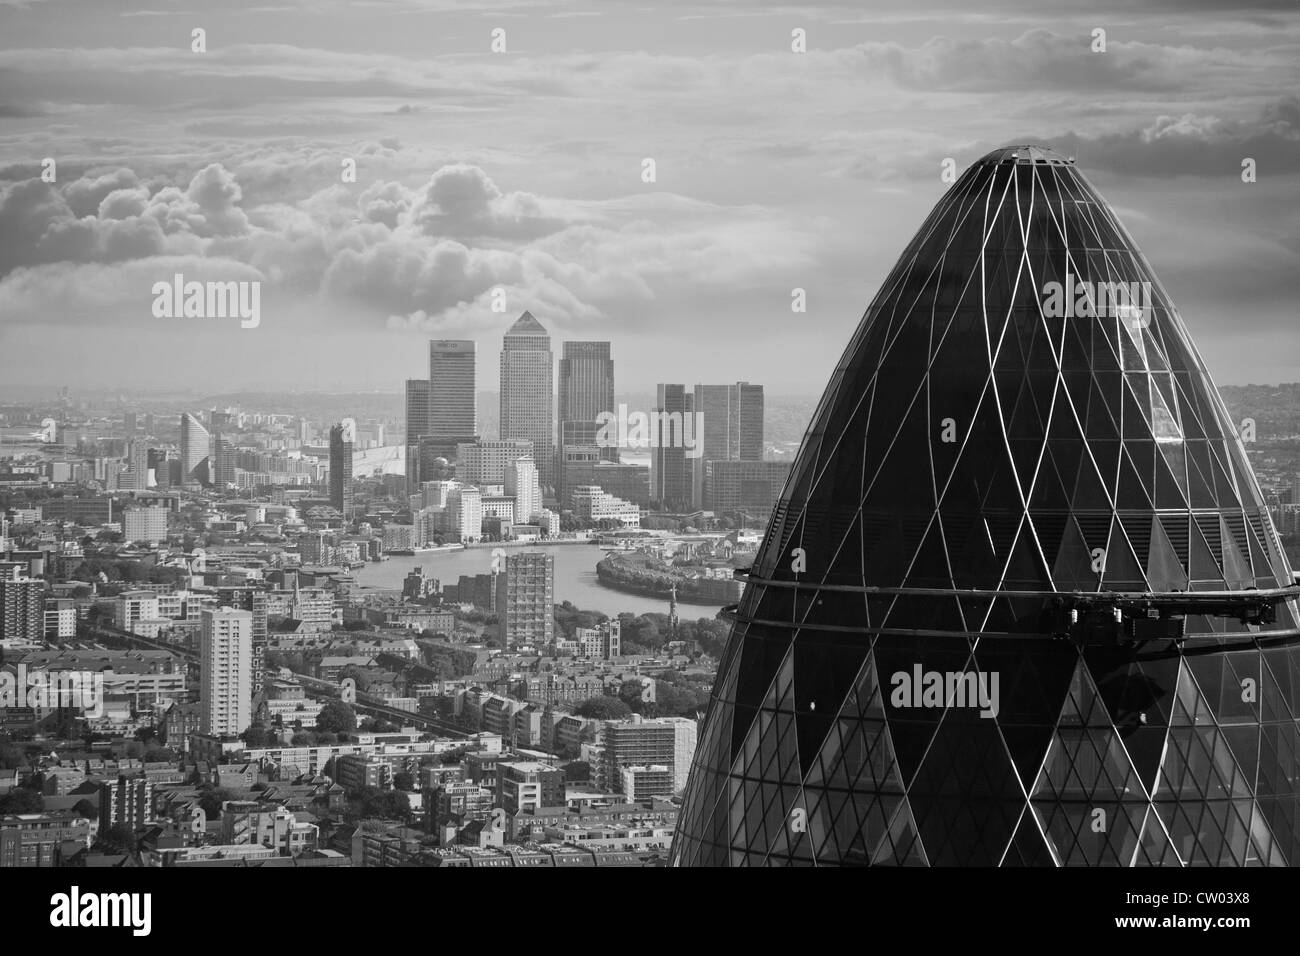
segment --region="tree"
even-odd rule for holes
[[[0,743],[0,769],[15,769],[21,767],[26,761],[23,751],[18,747],[8,741]]]
[[[131,855],[136,852],[138,843],[135,831],[129,824],[119,823],[110,828],[104,836],[105,841]]]
[[[203,790],[199,798],[199,805],[209,819],[214,819],[220,817],[222,810],[222,803],[234,799],[234,795],[229,790],[222,788],[208,787]]]
[[[39,791],[20,787],[0,797],[0,814],[40,813],[44,808],[44,799]]]
[[[355,712],[351,706],[339,700],[330,700],[323,707],[317,719],[316,728],[319,731],[337,733],[350,733],[356,730],[357,720]]]
[[[83,798],[76,803],[73,808],[74,812],[81,816],[93,819],[99,818],[99,809],[96,803],[87,798]]]
[[[628,717],[632,711],[628,704],[618,698],[607,696],[596,696],[580,702],[574,710],[577,715],[585,718],[597,720],[616,720]]]
[[[411,815],[410,801],[406,793],[396,790],[383,790],[368,786],[355,789],[350,795],[354,808],[360,816],[407,821]]]
[[[416,788],[414,775],[409,771],[397,771],[393,776],[393,786],[398,790],[409,792],[413,792]]]
[[[254,749],[272,746],[277,742],[276,736],[264,724],[256,723],[249,726],[240,736],[249,748]]]

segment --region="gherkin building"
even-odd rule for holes
[[[1071,160],[1044,146],[997,149],[964,171],[923,223],[868,308],[826,388],[752,567],[736,572],[746,582],[703,724],[671,854],[673,865],[1066,866],[1280,866],[1300,864],[1297,771],[1300,761],[1300,658],[1295,581],[1234,425],[1173,303],[1124,226]]]

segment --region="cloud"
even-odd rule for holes
[[[527,239],[555,232],[565,226],[565,220],[557,215],[548,215],[541,200],[525,192],[502,193],[480,168],[463,164],[442,167],[429,181],[411,211],[412,224],[427,236],[444,236]]]
[[[1077,157],[1090,168],[1137,176],[1197,176],[1237,178],[1244,158],[1255,158],[1260,175],[1294,175],[1300,171],[1300,99],[1292,93],[1266,103],[1257,118],[1244,120],[1190,112],[1179,115],[1160,115],[1144,125],[1117,132],[1086,135],[1069,132],[1041,140]]]
[[[444,331],[494,321],[494,294],[559,326],[603,321],[652,302],[667,286],[713,288],[759,281],[790,262],[808,263],[815,238],[758,206],[726,207],[668,194],[649,194],[576,202],[503,189],[480,167],[465,163],[443,164],[418,187],[380,178],[363,187],[339,182],[292,201],[246,206],[240,179],[224,162],[211,162],[180,186],[126,168],[91,172],[62,187],[27,178],[0,188],[0,318],[82,322],[89,307],[123,310],[122,322],[149,321],[139,307],[140,290],[179,271],[205,271],[224,281],[253,274],[297,301],[309,296],[319,306],[312,321],[341,327]],[[293,161],[312,166],[319,157],[292,151],[279,156],[294,177]],[[373,156],[395,155],[401,144],[391,140],[366,147]],[[254,177],[273,164],[270,154],[248,164]],[[114,263],[123,276],[117,281],[101,267]]]

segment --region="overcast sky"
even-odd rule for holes
[[[1300,98],[1300,17],[1295,0],[1148,0],[1136,14],[1127,2],[921,0],[816,4],[472,2],[460,0],[24,0],[0,0],[0,382],[128,387],[396,387],[425,372],[428,337],[477,338],[480,388],[495,388],[501,333],[525,307],[562,338],[611,339],[620,392],[670,382],[755,380],[777,392],[819,394],[871,296],[945,187],[938,174],[946,156],[962,166],[1003,142],[1044,141],[1072,154],[1132,231],[1178,306],[1219,384],[1300,380]],[[188,279],[261,280],[261,326],[242,330],[237,320],[154,318],[152,284],[180,272]],[[791,315],[793,287],[807,289],[808,314]],[[1257,160],[1258,182],[1241,183],[1242,158]],[[56,184],[39,179],[44,158],[56,159]],[[791,52],[793,29],[806,30],[807,53]],[[494,288],[505,289],[507,315],[491,311]],[[206,53],[191,51],[193,29],[206,30]],[[1106,30],[1106,53],[1091,51],[1093,29]],[[356,160],[356,183],[342,182],[343,160]],[[504,30],[506,53],[491,52],[493,30]],[[643,159],[655,160],[656,182],[642,182]]]

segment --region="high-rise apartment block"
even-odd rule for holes
[[[202,734],[218,736],[235,736],[243,732],[252,722],[253,668],[253,614],[248,611],[223,607],[218,609],[204,609],[201,614],[200,666],[201,670],[201,705],[200,730]]]
[[[341,512],[345,524],[352,520],[354,507],[354,492],[352,484],[352,473],[355,424],[350,420],[332,426],[330,430],[329,453],[330,459],[329,482],[331,506]]]
[[[525,552],[505,557],[503,571],[497,575],[496,611],[501,625],[504,646],[509,649],[524,644],[539,646],[551,643],[554,635],[554,555],[540,552]]]
[[[524,456],[511,461],[505,469],[505,495],[515,500],[515,522],[524,523],[529,521],[542,510],[542,497],[539,482],[538,470],[531,456]]]
[[[38,641],[42,640],[44,619],[44,581],[22,578],[15,579],[0,577],[0,639],[14,639],[28,641]]]
[[[128,508],[123,514],[123,536],[126,542],[144,542],[153,546],[166,539],[168,527],[168,511],[165,507],[155,506]]]

